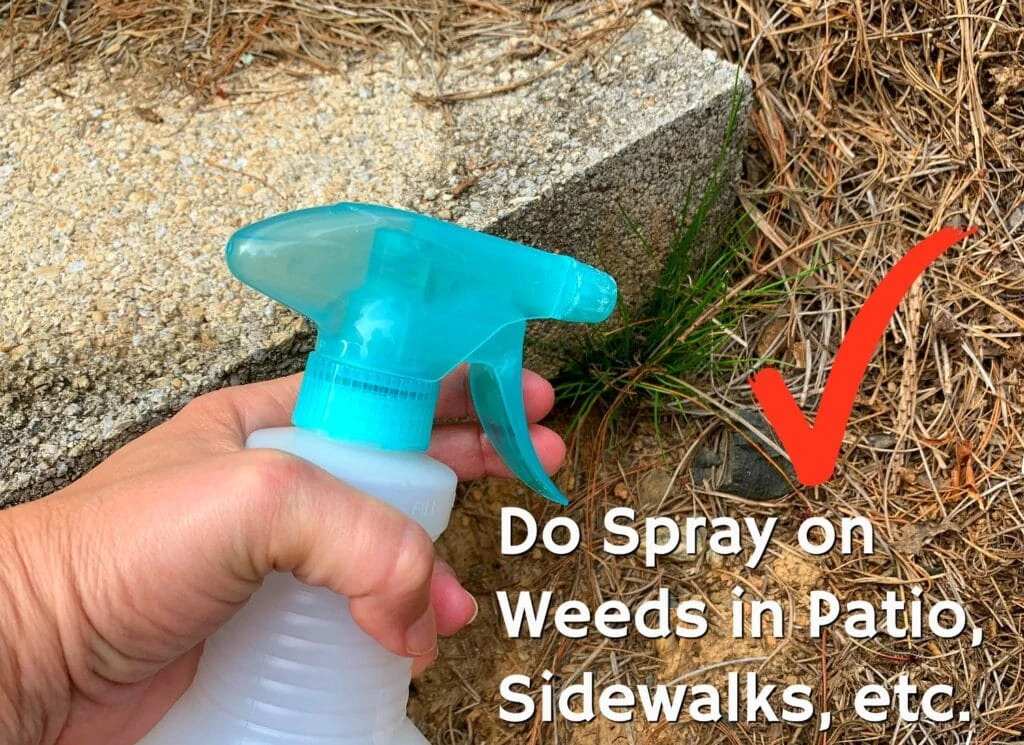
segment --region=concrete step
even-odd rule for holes
[[[653,15],[647,14],[598,59],[573,59],[542,76],[558,60],[543,54],[520,60],[512,48],[488,47],[499,82],[511,91],[433,106],[408,91],[424,84],[400,53],[330,76],[296,75],[294,69],[251,70],[225,85],[238,94],[197,111],[171,89],[106,76],[99,66],[82,69],[69,81],[56,69],[31,77],[0,106],[0,232],[4,249],[0,276],[0,505],[51,493],[204,390],[297,370],[311,338],[299,319],[232,280],[223,262],[223,244],[235,228],[278,212],[342,200],[377,202],[424,212],[547,249],[570,253],[615,275],[626,304],[639,308],[655,284],[688,189],[699,195],[725,138],[737,74],[734,66],[716,60]],[[532,333],[527,362],[544,373],[553,373],[579,352],[580,336],[575,329],[540,325]],[[457,77],[445,83],[462,91],[486,88],[492,82]],[[628,224],[641,227],[650,245],[643,248]],[[725,172],[733,177],[738,166],[734,148]]]

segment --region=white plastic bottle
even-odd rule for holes
[[[506,465],[527,485],[560,505],[568,501],[546,473],[532,445],[522,394],[522,354],[527,320],[543,318],[593,323],[605,320],[615,306],[617,291],[613,278],[568,256],[555,255],[419,215],[381,206],[341,204],[281,214],[237,231],[227,246],[227,264],[244,283],[310,318],[317,328],[316,348],[309,357],[292,420],[296,426],[253,433],[247,446],[287,451],[308,460],[363,491],[390,504],[418,522],[435,540],[447,526],[455,492],[456,474],[427,456],[442,379],[465,362],[474,410],[488,438]],[[411,660],[388,653],[353,623],[345,600],[326,589],[311,589],[288,575],[273,575],[227,625],[207,641],[194,684],[142,743],[150,745],[420,745],[427,742],[405,716]]]
[[[308,587],[289,574],[275,573],[268,577],[246,606],[207,642],[192,687],[141,743],[152,745],[425,745],[429,743],[405,716],[412,660],[389,653],[356,625],[348,611],[348,601],[325,588]],[[251,435],[247,444],[251,448],[275,448],[304,458],[357,488],[392,505],[418,522],[435,541],[447,526],[455,494],[456,476],[451,469],[422,453],[386,451],[339,442],[295,427],[262,430]]]

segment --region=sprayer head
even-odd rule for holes
[[[293,419],[297,426],[317,430],[335,438],[389,449],[422,450],[427,449],[440,380],[462,362],[469,362],[471,392],[478,417],[491,442],[512,471],[535,490],[561,504],[567,501],[545,474],[532,447],[523,406],[521,372],[526,320],[541,318],[593,323],[605,320],[614,308],[618,291],[612,277],[580,262],[417,214],[380,206],[345,203],[283,214],[238,230],[227,244],[227,262],[239,280],[311,319],[318,331],[316,347],[309,360]]]

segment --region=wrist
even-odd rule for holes
[[[66,717],[70,700],[69,684],[53,609],[48,601],[47,569],[36,562],[43,552],[27,550],[29,543],[47,543],[49,537],[39,524],[36,505],[25,505],[0,513],[0,643],[3,648],[0,652],[0,742],[16,745],[54,742]]]

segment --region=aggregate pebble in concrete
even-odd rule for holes
[[[0,105],[0,401],[0,506],[54,491],[201,392],[223,385],[299,370],[310,337],[301,320],[232,280],[223,263],[223,244],[235,228],[284,210],[348,200],[376,202],[425,212],[595,263],[617,276],[626,302],[636,307],[652,287],[688,187],[700,190],[718,154],[727,123],[736,68],[708,57],[661,21],[649,15],[595,64],[571,64],[512,93],[441,107],[423,105],[407,93],[423,83],[396,59],[377,60],[336,76],[297,76],[284,70],[251,71],[233,86],[252,89],[197,111],[177,93],[136,80],[107,79],[99,69],[83,69],[69,82],[55,70],[29,79]],[[577,353],[579,334],[537,327],[527,361],[549,374]],[[524,80],[554,61],[543,56],[503,64],[499,80]],[[622,212],[647,233],[652,254],[635,239]],[[453,79],[452,84],[481,88],[481,81]]]

